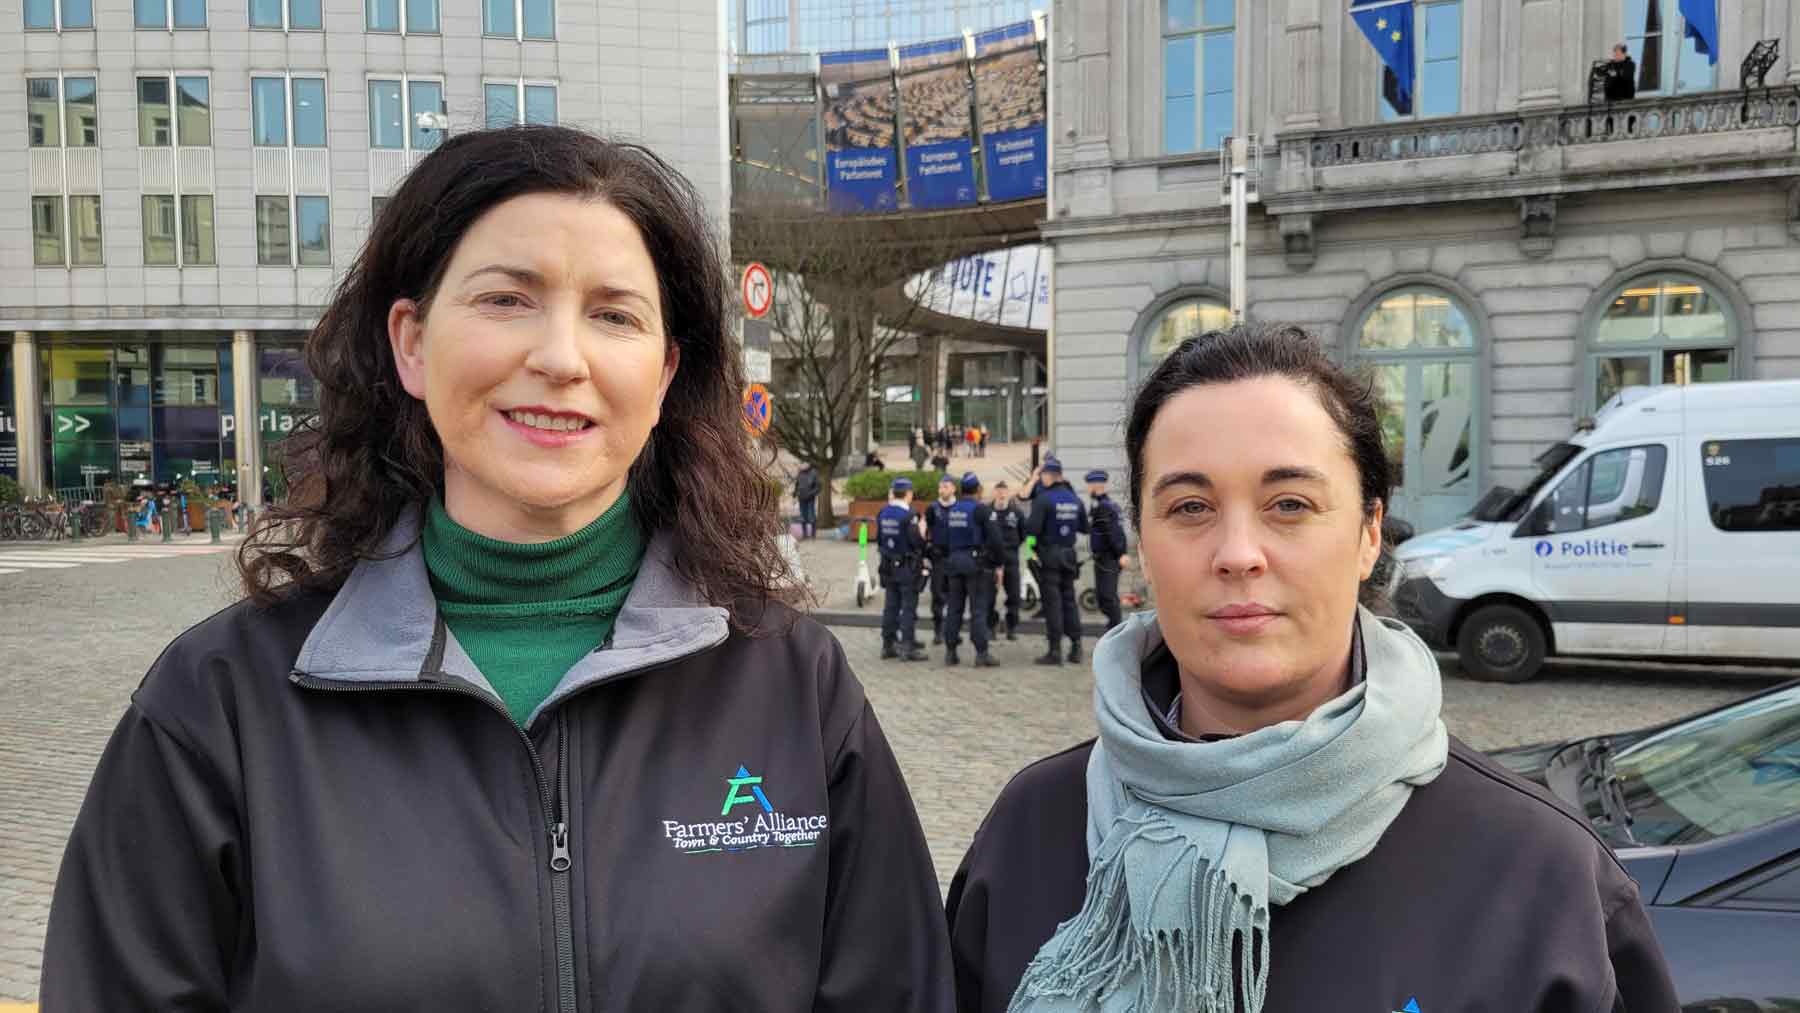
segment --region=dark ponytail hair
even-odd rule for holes
[[[1132,525],[1141,530],[1145,443],[1158,413],[1169,400],[1192,387],[1276,376],[1285,377],[1313,391],[1341,434],[1358,473],[1364,518],[1372,520],[1378,507],[1385,508],[1395,476],[1384,444],[1380,421],[1382,406],[1371,378],[1333,362],[1316,338],[1295,324],[1246,323],[1188,338],[1155,368],[1135,395],[1126,429]],[[1364,603],[1373,607],[1381,605],[1379,589],[1370,580],[1364,584]]]

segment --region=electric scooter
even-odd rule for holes
[[[861,608],[866,601],[875,597],[875,588],[867,563],[867,548],[869,524],[865,522],[858,522],[858,560],[855,581],[855,598],[857,607]]]

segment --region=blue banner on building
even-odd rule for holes
[[[897,176],[895,152],[890,148],[849,148],[827,152],[828,205],[833,211],[890,211],[895,209]]]
[[[838,211],[888,211],[897,208],[898,163],[895,142],[895,97],[890,54],[885,48],[820,54],[820,83],[824,92],[824,118],[828,207]]]
[[[907,149],[907,177],[911,206],[918,209],[943,208],[976,203],[976,181],[971,142],[965,138],[936,143],[911,145]]]
[[[975,204],[978,196],[973,154],[970,77],[963,38],[957,37],[907,46],[899,50],[901,135],[906,156],[906,188],[909,205],[919,210]]]
[[[984,163],[987,176],[989,199],[996,201],[1015,200],[1043,196],[1046,192],[1048,162],[1045,129],[1041,123],[1034,126],[984,136]]]
[[[988,199],[999,202],[1040,197],[1046,193],[1048,162],[1044,84],[1035,24],[1027,21],[981,33],[975,37],[976,62],[974,72],[977,117],[982,139],[984,172]]]

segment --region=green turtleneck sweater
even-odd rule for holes
[[[577,533],[542,544],[514,544],[484,537],[455,523],[437,497],[429,505],[423,535],[423,553],[440,612],[447,626],[502,700],[514,720],[522,726],[577,661],[609,641],[615,621],[635,579],[646,546],[625,494],[599,518]]]

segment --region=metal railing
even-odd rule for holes
[[[1655,139],[1800,126],[1800,93],[1788,89],[1762,94],[1724,90],[1692,94],[1636,99],[1607,105],[1567,107],[1538,114],[1509,113],[1368,125],[1300,136],[1310,168],[1319,168],[1642,139]]]

